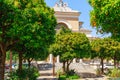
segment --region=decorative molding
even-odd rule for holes
[[[55,15],[67,15],[78,16],[79,17],[80,16],[80,12],[67,12],[55,11]]]

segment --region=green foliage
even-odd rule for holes
[[[23,25],[25,30],[23,32],[22,30],[23,36],[20,37],[20,42],[15,45],[16,46],[18,46],[17,48],[15,47],[14,50],[18,52],[23,51],[24,54],[25,52],[24,58],[29,59],[29,58],[33,58],[38,59],[38,58],[45,59],[47,55],[47,48],[49,45],[50,44],[54,41],[55,30],[54,29],[56,25],[56,20],[53,13],[54,13],[54,11],[48,7],[46,5],[44,1],[45,0],[36,0],[38,1],[31,0],[28,0],[24,1],[18,1],[16,2],[20,4],[21,5],[17,7],[22,7],[23,11],[22,15],[23,15],[24,22],[23,24],[19,24],[19,25]]]
[[[102,59],[109,57],[111,58],[112,54],[110,53],[114,52],[112,48],[116,46],[119,47],[117,46],[118,44],[118,43],[112,39],[110,38],[105,38],[103,39],[97,39],[91,42],[92,52],[93,52],[91,56],[94,57],[104,58]],[[98,47],[98,45],[99,45],[99,46]]]
[[[7,52],[6,55],[6,60],[10,60],[10,52]]]
[[[119,55],[120,55],[119,49],[120,51],[120,43],[110,38],[105,38],[103,39],[97,39],[91,42],[92,51],[91,54],[92,59],[93,58],[97,57],[101,59],[102,67],[103,65],[102,60],[106,59],[107,58],[114,59],[115,63],[117,59],[118,62],[120,57]],[[116,62],[114,65],[116,66]],[[102,69],[103,71],[103,66]]]
[[[1,27],[8,26],[9,26],[8,29],[4,29],[6,30],[5,32],[7,33],[4,33],[6,37],[5,36],[5,40],[7,37],[7,42],[9,38],[10,42],[12,40],[14,40],[14,37],[17,41],[15,42],[18,42],[18,39],[20,44],[24,44],[25,47],[31,46],[37,48],[37,47],[45,45],[45,46],[51,44],[52,41],[53,43],[55,31],[54,29],[56,25],[56,20],[53,13],[54,13],[54,11],[48,7],[46,5],[44,1],[45,0],[36,0],[38,1],[30,0],[20,0],[22,1],[15,0],[7,1],[5,0],[1,7],[1,11],[3,16],[1,16],[0,20],[2,23]],[[12,8],[7,8],[6,4],[8,7],[12,6]],[[30,5],[29,6],[29,7],[26,6]],[[42,48],[41,52],[43,50]],[[8,24],[10,25],[7,25]]]
[[[115,37],[114,38],[116,37],[119,38],[120,34],[120,22],[119,24],[120,20],[120,14],[119,16],[120,12],[120,7],[119,9],[120,5],[120,0],[89,0],[89,4],[93,7],[93,9],[90,13],[90,18],[91,24],[93,27],[97,27],[97,28],[101,33],[104,32],[108,32],[113,33],[111,34]]]
[[[12,56],[13,54],[12,59],[15,63],[18,58],[18,54],[17,56],[15,52],[12,52]],[[6,56],[6,60],[10,60],[10,51],[7,51]]]
[[[36,80],[39,75],[39,74],[38,70],[34,67],[33,67],[29,69],[26,69],[26,68],[22,70],[21,74],[17,73],[19,72],[17,71],[12,72],[10,76],[10,80],[27,80],[25,79],[32,80]]]
[[[69,80],[78,79],[81,78],[77,75],[65,76],[67,75],[61,75],[59,78],[59,80]]]
[[[114,68],[111,72],[110,77],[116,78],[120,77],[120,70],[116,68]]]
[[[66,75],[61,75],[58,80],[66,80]]]
[[[66,72],[66,78],[69,78],[70,80],[73,79],[79,79],[80,77],[76,74],[74,69],[71,70]]]
[[[120,58],[120,42],[113,40],[111,43],[111,45],[108,50],[109,50],[109,53],[112,59],[113,58],[114,59],[115,58],[118,62]]]
[[[92,52],[93,52],[95,53],[91,53],[92,58],[93,57],[97,57],[102,58],[106,57],[106,52],[105,54],[102,52],[105,52],[105,48],[106,48],[104,45],[104,41],[101,39],[97,39],[91,42]],[[99,45],[99,46],[98,47],[98,45]]]
[[[45,59],[47,54],[47,49],[49,46],[54,40],[55,30],[54,30],[56,26],[56,20],[55,18],[53,9],[52,9],[45,4],[44,0],[0,0],[0,43],[1,47],[0,48],[2,56],[0,56],[2,64],[4,65],[5,61],[4,59],[6,58],[5,55],[8,50],[10,50],[15,51],[20,53],[24,53],[27,55],[27,59],[30,58],[40,58]],[[2,71],[4,67],[1,66],[0,69],[1,72],[0,79],[2,75],[3,76],[4,76],[4,71]],[[24,57],[26,57],[25,55]]]
[[[67,67],[66,69],[64,64],[63,67],[66,72],[67,69],[67,71],[69,70],[69,66],[73,59],[74,58],[78,58],[89,57],[90,51],[90,43],[88,39],[85,34],[79,33],[73,33],[69,30],[64,28],[62,28],[60,32],[57,34],[56,33],[55,39],[56,37],[54,44],[51,45],[49,49],[49,53],[51,53],[55,56],[60,55],[60,60],[63,62],[68,62],[66,63],[65,63]]]
[[[97,76],[101,76],[102,73],[100,68],[97,68],[96,70],[96,74]]]
[[[69,79],[71,80],[75,79],[79,79],[80,77],[77,75],[72,75],[74,76],[69,76]]]
[[[113,59],[115,56],[116,60],[120,61],[119,60],[120,56],[119,57],[120,53],[120,50],[119,52],[120,48],[120,43],[119,42],[114,40],[115,39],[109,38],[106,38],[102,39],[98,39],[91,42],[92,52],[92,57],[100,57],[98,58],[102,57],[105,58],[109,58]]]
[[[2,2],[5,3],[0,5],[2,5],[0,10],[1,10],[2,13],[1,14],[0,22],[2,22],[2,25],[0,25],[2,27],[6,26],[4,33],[3,33],[1,29],[0,28],[1,35],[2,33],[5,35],[2,39],[6,42],[7,48],[8,50],[12,48],[12,50],[14,50],[18,52],[23,51],[24,54],[25,52],[27,56],[31,58],[31,57],[38,58],[38,57],[45,58],[47,54],[47,48],[54,40],[55,31],[54,29],[56,25],[56,20],[54,16],[54,11],[45,4],[44,0],[35,0],[37,1],[31,0],[14,0],[8,1],[6,0]],[[40,56],[38,52],[42,53],[46,54],[41,56]],[[36,55],[38,56],[35,56]]]
[[[71,76],[75,74],[75,73],[74,69],[71,70],[66,72],[67,77],[68,76]]]
[[[88,55],[90,51],[90,43],[88,39],[85,35],[86,34],[78,33],[73,33],[69,32],[67,33],[63,33],[64,31],[61,33],[63,34],[57,34],[56,37],[55,43],[51,45],[49,50],[51,54],[52,52],[55,56],[60,55],[61,56],[61,60],[70,60],[74,58],[75,57],[81,58],[86,57],[88,57]]]
[[[62,34],[60,35],[64,34],[73,32],[69,29],[63,26],[62,26],[58,32],[56,33],[58,34]]]
[[[58,70],[57,71],[57,76],[60,77],[58,76],[62,75],[62,70],[60,69]]]

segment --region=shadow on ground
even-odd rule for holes
[[[52,68],[52,64],[47,63],[45,64],[38,64],[38,69],[41,71],[50,70]]]
[[[104,76],[99,76],[93,73],[81,72],[83,73],[76,73],[82,78],[99,78]]]

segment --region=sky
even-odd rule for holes
[[[89,5],[88,0],[63,0],[64,2],[68,4],[68,5],[71,9],[79,11],[81,13],[79,17],[79,21],[82,21],[83,23],[82,27],[86,29],[88,29],[92,31],[91,35],[94,37],[102,37],[104,36],[100,34],[96,34],[96,29],[92,28],[90,25],[90,17],[89,14],[91,9],[92,11],[92,7]],[[59,1],[60,0],[45,0],[45,1],[48,6],[52,7],[56,4],[55,3]]]

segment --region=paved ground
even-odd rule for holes
[[[80,80],[108,80],[107,77],[101,76],[102,77],[97,77],[95,73],[95,69],[93,68],[94,67],[87,64],[79,63],[73,63],[70,65],[70,69],[74,69],[77,73],[77,74],[81,76],[81,79],[77,79]],[[55,75],[53,78],[52,73],[52,64],[51,64],[45,62],[41,63],[38,63],[39,70],[40,76],[40,78],[39,76],[37,80],[57,80],[57,78]],[[55,66],[55,70],[57,73],[58,69],[59,71],[62,70],[62,63],[56,63]]]
[[[57,80],[57,77],[52,75],[52,64],[44,62],[38,62],[38,67],[40,75],[41,76],[36,79],[38,80]]]
[[[96,74],[95,67],[94,66],[83,63],[73,63],[70,65],[70,69],[74,69],[77,73],[77,74],[81,76],[81,79],[78,80],[108,80],[108,78],[104,76],[102,76],[98,77]],[[60,69],[62,69],[62,64],[60,63],[56,63],[56,71]]]

